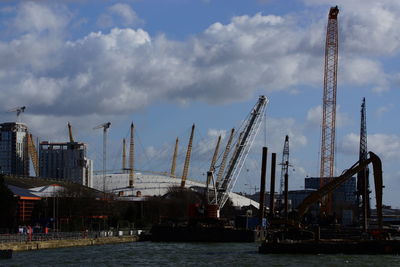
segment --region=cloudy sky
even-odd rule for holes
[[[19,106],[28,106],[21,119],[40,140],[67,141],[67,121],[73,124],[75,139],[89,143],[89,156],[95,160],[96,169],[101,169],[102,133],[91,128],[110,120],[108,169],[120,169],[121,139],[128,136],[130,122],[134,121],[136,132],[136,169],[162,171],[168,171],[175,138],[180,137],[180,165],[183,165],[184,150],[192,123],[196,124],[194,152],[190,175],[199,180],[205,179],[203,174],[208,168],[217,136],[221,133],[225,138],[230,128],[239,126],[261,94],[268,96],[267,118],[236,187],[236,191],[254,192],[259,183],[260,152],[265,138],[270,152],[276,152],[280,161],[285,134],[290,136],[290,161],[293,166],[290,175],[290,189],[302,189],[305,176],[317,176],[319,172],[319,156],[325,32],[329,7],[339,5],[340,41],[337,104],[336,175],[358,160],[360,108],[362,98],[366,96],[367,112],[368,148],[382,157],[384,172],[384,203],[400,208],[400,199],[396,197],[400,187],[400,170],[396,167],[400,157],[400,143],[399,108],[396,101],[399,97],[400,28],[397,21],[400,14],[400,2],[396,0],[339,0],[335,2],[323,0],[165,0],[99,1],[89,0],[43,1],[0,1],[0,105],[3,110],[0,114],[0,121],[12,121],[16,119],[15,114],[6,111]]]

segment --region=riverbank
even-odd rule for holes
[[[123,243],[136,242],[139,240],[138,236],[132,235],[134,236],[105,237],[93,238],[72,239],[58,240],[39,241],[19,242],[0,243],[0,250],[12,249],[14,251],[19,251],[36,250],[45,249],[60,248],[80,246],[88,246],[97,245],[112,244]]]

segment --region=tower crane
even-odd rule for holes
[[[22,112],[23,114],[24,110],[25,112],[26,106],[20,106],[22,107],[17,107],[9,110],[6,112],[16,112],[17,120],[17,122],[20,122],[20,116]]]
[[[244,126],[237,139],[235,147],[228,165],[224,173],[223,178],[216,186],[215,195],[210,204],[218,205],[219,210],[222,209],[229,197],[229,194],[233,188],[237,180],[253,142],[259,130],[268,100],[265,96],[260,96],[257,102],[250,113],[248,118],[243,123]]]
[[[334,7],[331,7],[328,17],[328,21],[326,37],[325,54],[324,81],[323,104],[322,131],[321,159],[320,164],[320,188],[324,185],[326,179],[331,180],[334,175],[334,164],[335,142],[336,103],[337,78],[338,56],[338,21],[337,19],[339,11],[338,6]],[[327,197],[324,199],[321,207],[324,212],[329,213],[332,207],[332,195],[330,192]]]
[[[106,122],[95,127],[92,129],[103,129],[103,192],[105,192],[106,186],[105,187],[106,175],[106,153],[107,135],[107,131],[110,127],[111,123],[110,122]]]

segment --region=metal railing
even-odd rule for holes
[[[131,230],[117,231],[98,231],[89,232],[85,231],[81,232],[50,232],[46,234],[44,233],[22,234],[0,234],[0,243],[8,243],[15,242],[19,243],[28,242],[47,241],[52,240],[72,240],[89,238],[93,239],[94,238],[102,237],[125,236],[129,236],[136,235],[140,234],[140,230]]]

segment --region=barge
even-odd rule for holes
[[[227,227],[211,226],[207,227],[199,226],[172,226],[154,225],[151,231],[151,241],[156,242],[255,242],[265,240],[265,230],[249,229],[239,229],[231,227]]]

